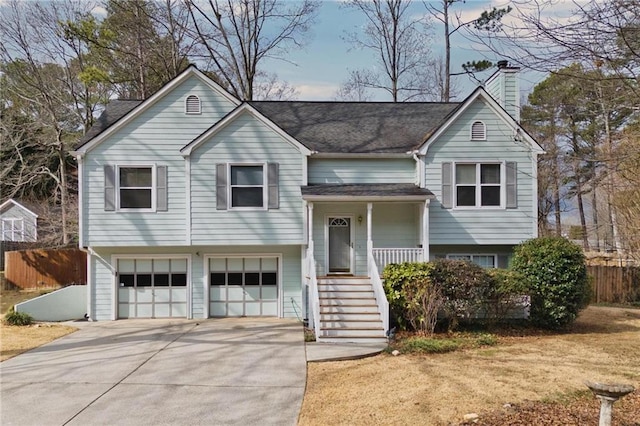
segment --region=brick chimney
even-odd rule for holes
[[[520,103],[519,82],[518,75],[520,68],[511,66],[507,60],[501,60],[497,62],[498,70],[485,82],[484,86],[488,93],[518,122],[520,121]]]

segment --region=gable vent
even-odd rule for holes
[[[185,110],[186,114],[200,114],[201,112],[201,103],[199,98],[195,95],[190,95],[186,98],[185,105]]]
[[[486,128],[484,123],[480,121],[476,121],[472,124],[471,129],[471,140],[486,140]]]

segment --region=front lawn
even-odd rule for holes
[[[498,336],[496,345],[464,345],[465,349],[444,353],[390,355],[386,354],[360,360],[309,364],[306,393],[300,418],[300,425],[348,424],[353,425],[375,424],[380,425],[422,424],[433,425],[462,424],[465,414],[479,413],[478,424],[492,425],[509,424],[534,424],[548,414],[552,425],[597,424],[599,405],[587,391],[584,380],[627,383],[640,389],[640,310],[634,309],[591,306],[585,310],[567,332],[545,333],[527,332]],[[615,405],[614,416],[617,425],[636,425],[640,414],[640,390]],[[571,412],[582,412],[581,417],[572,417]]]

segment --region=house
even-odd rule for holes
[[[37,231],[37,225],[38,215],[24,205],[13,199],[8,199],[0,205],[0,241],[15,242],[36,242],[38,238]]]
[[[388,262],[419,261],[441,257],[468,259],[487,267],[506,266],[514,245],[537,235],[536,169],[540,147],[519,125],[517,70],[503,63],[490,80],[459,103],[241,102],[192,66],[145,101],[113,101],[74,151],[79,167],[80,247],[88,251],[89,318],[96,320],[142,317],[187,317],[265,316],[309,318],[320,340],[382,340],[388,327],[388,308],[379,273]]]

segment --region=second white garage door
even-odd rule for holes
[[[279,258],[274,256],[246,256],[244,257],[215,257],[209,259],[210,311],[210,316],[215,317],[242,316],[278,316],[278,308]]]

